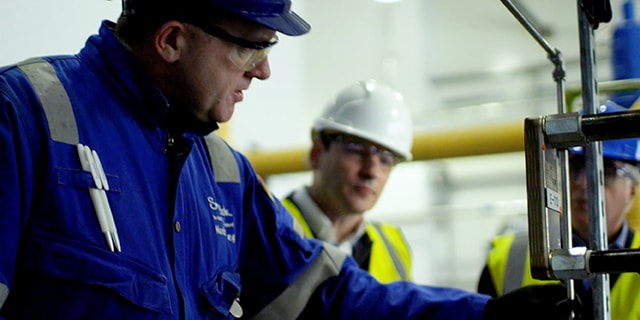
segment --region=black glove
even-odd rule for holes
[[[575,300],[568,300],[566,287],[558,284],[552,285],[537,285],[524,287],[497,298],[489,300],[486,306],[482,320],[510,320],[514,319],[527,320],[525,319],[537,320],[541,319],[548,320],[568,320],[572,311],[574,314],[574,319],[581,319],[582,309],[579,299]]]

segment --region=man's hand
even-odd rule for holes
[[[524,320],[528,319],[535,320],[543,319],[546,320],[568,320],[573,311],[575,316],[573,319],[581,319],[581,305],[579,300],[568,300],[566,287],[556,284],[551,285],[537,285],[524,287],[500,297],[488,301],[482,320],[506,320],[519,319]]]

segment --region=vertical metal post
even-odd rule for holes
[[[560,115],[566,113],[565,79],[566,73],[564,68],[563,57],[561,52],[550,45],[521,11],[509,0],[501,0],[505,6],[546,52],[549,59],[554,64],[553,78],[556,83],[557,103],[557,111]],[[562,214],[560,225],[561,244],[562,248],[568,249],[572,247],[572,238],[571,209],[569,193],[569,183],[568,151],[565,149],[557,151],[560,168],[561,181],[560,190],[562,194],[562,202],[561,206]],[[567,295],[570,300],[575,300],[574,279],[566,279],[564,282],[567,288]],[[570,319],[574,318],[573,314]]]
[[[587,175],[587,187],[589,210],[589,224],[590,238],[589,243],[590,249],[598,251],[607,249],[607,243],[606,228],[602,226],[605,221],[604,198],[603,171],[602,156],[602,143],[598,142],[592,142],[585,148]],[[595,56],[593,28],[588,19],[581,5],[582,0],[577,0],[580,45],[583,110],[583,114],[593,114],[597,113],[596,107],[599,103],[597,95],[597,78],[595,74]],[[610,307],[609,274],[597,274],[592,282],[593,314],[595,320],[610,320]]]
[[[568,158],[569,154],[567,149],[557,150],[562,178],[561,179],[562,201],[562,218],[560,222],[562,247],[566,249],[573,247],[572,239],[571,208],[569,184],[569,167]],[[565,79],[565,71],[561,52],[555,49],[555,54],[550,55],[550,59],[554,64],[556,68],[552,74],[556,83],[557,103],[557,108],[558,114],[562,114],[566,113]],[[565,279],[564,283],[567,289],[567,295],[570,300],[576,300],[574,283],[574,279]],[[573,313],[568,320],[574,319]]]

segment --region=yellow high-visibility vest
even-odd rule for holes
[[[388,224],[378,223],[368,223],[365,232],[372,242],[370,260],[369,265],[367,270],[379,281],[383,283],[387,283],[395,281],[407,281],[411,280],[411,254],[409,246],[399,228]],[[308,238],[315,238],[311,229],[300,210],[290,199],[286,198],[282,200],[283,204],[301,226],[304,233]]]
[[[495,289],[498,296],[502,295],[523,286],[538,284],[545,284],[560,283],[555,280],[538,280],[532,278],[529,265],[528,241],[526,235],[520,235],[512,234],[498,237],[493,240],[493,248],[488,257],[488,266]],[[640,319],[640,304],[636,302],[640,297],[640,274],[633,272],[621,273],[610,291],[610,301],[611,319]],[[640,236],[634,232],[631,248],[635,249],[640,248]]]

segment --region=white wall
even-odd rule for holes
[[[82,48],[87,37],[92,34],[96,33],[102,19],[117,19],[121,9],[120,1],[92,0],[2,0],[0,4],[0,40],[2,44],[2,50],[0,54],[0,65],[14,63],[34,56],[76,53]]]

